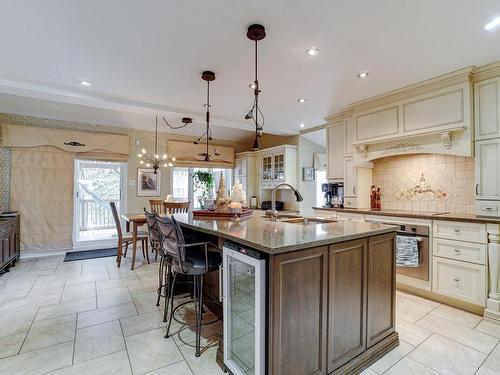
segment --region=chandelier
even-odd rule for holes
[[[265,38],[266,34],[264,26],[258,24],[254,24],[248,27],[247,36],[249,39],[255,42],[255,77],[253,85],[249,86],[254,89],[254,102],[252,107],[245,117],[246,120],[252,119],[254,123],[255,127],[255,139],[252,148],[255,151],[260,149],[259,137],[262,137],[264,124],[265,121],[264,116],[259,106],[259,93],[261,92],[259,88],[258,75],[258,65],[257,42]]]
[[[139,163],[146,166],[148,168],[154,168],[154,174],[157,174],[157,171],[161,166],[166,167],[172,167],[176,157],[169,158],[167,154],[159,155],[158,152],[158,116],[156,116],[155,131],[155,142],[154,153],[148,153],[143,147],[141,151],[138,155],[139,160],[140,159]]]
[[[213,155],[217,156],[220,155],[212,141],[213,139],[212,135],[212,131],[210,128],[210,82],[215,80],[215,73],[210,71],[203,71],[201,78],[207,82],[207,97],[206,104],[203,105],[206,109],[206,131],[198,139],[193,142],[195,144],[199,144],[205,137],[206,151],[197,155],[203,156],[205,162],[209,162],[212,155],[209,153],[211,146],[213,150]]]

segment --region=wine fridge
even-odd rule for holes
[[[227,368],[235,375],[265,375],[265,369],[265,277],[266,263],[261,254],[253,250],[244,248],[226,241],[223,250],[223,307],[224,317],[223,321],[224,337],[224,362]]]

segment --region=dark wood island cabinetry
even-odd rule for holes
[[[376,236],[300,251],[271,256],[270,277],[271,290],[270,313],[271,338],[270,365],[272,375],[339,374],[357,373],[399,343],[395,330],[395,300],[394,233]]]
[[[14,265],[19,258],[20,252],[20,232],[19,215],[14,217],[4,218],[0,218],[0,275],[5,272],[8,272],[10,267]]]

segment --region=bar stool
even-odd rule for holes
[[[169,337],[171,324],[176,310],[190,301],[179,304],[174,310],[173,303],[173,296],[176,279],[178,274],[188,275],[193,277],[193,300],[195,309],[196,329],[196,349],[195,356],[200,357],[200,348],[203,305],[203,280],[205,273],[217,271],[222,263],[222,258],[218,250],[217,246],[209,242],[186,243],[180,226],[173,216],[171,217],[156,218],[161,239],[161,245],[168,266],[166,279],[167,295],[167,304],[165,310],[166,315],[168,309],[170,310],[165,338]],[[214,320],[204,325],[214,323],[218,320]],[[193,326],[187,323],[179,322],[189,326]],[[170,282],[170,272],[173,274]]]

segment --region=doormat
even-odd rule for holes
[[[67,262],[83,260],[117,256],[117,248],[108,248],[106,249],[89,250],[83,251],[67,252],[63,262]]]

